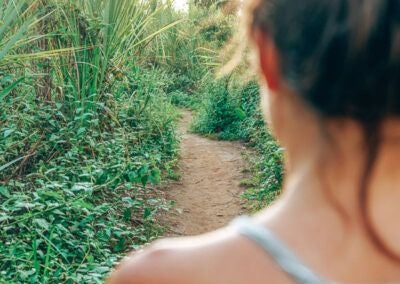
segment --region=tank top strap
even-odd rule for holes
[[[234,219],[231,224],[238,232],[240,234],[246,237],[254,242],[258,245],[276,262],[279,267],[293,279],[296,283],[313,284],[318,284],[327,283],[315,274],[307,266],[303,264],[289,248],[276,236],[271,231],[264,227],[255,223],[250,217],[241,216],[241,217]]]

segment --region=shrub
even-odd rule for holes
[[[228,89],[228,84],[227,80],[221,80],[217,81],[209,80],[204,82],[204,87],[198,95],[203,98],[202,104],[195,118],[192,128],[194,132],[202,134],[213,134],[229,136],[228,132],[236,122],[241,120],[242,113],[230,95]]]
[[[278,146],[265,124],[259,105],[259,86],[253,81],[249,82],[243,86],[232,84],[229,88],[220,81],[215,81],[209,83],[201,92],[208,94],[206,101],[200,108],[193,124],[192,128],[194,132],[202,134],[215,135],[220,139],[229,140],[240,140],[255,148],[257,154],[249,157],[250,166],[253,174],[251,180],[245,183],[251,187],[243,194],[247,199],[251,200],[255,208],[259,209],[268,204],[279,194],[282,183],[283,174],[282,161],[282,149]]]
[[[19,90],[25,93],[24,98],[10,96],[0,103],[0,108],[4,110],[0,118],[0,165],[2,165],[0,191],[0,253],[2,260],[0,264],[1,278],[6,282],[35,282],[100,283],[121,254],[155,238],[162,233],[162,228],[156,224],[154,215],[157,211],[166,209],[169,205],[148,186],[159,183],[163,172],[169,172],[176,160],[178,141],[175,133],[177,112],[169,102],[163,88],[167,84],[158,70],[139,71],[134,75],[138,82],[133,93],[130,84],[120,83],[118,95],[104,95],[90,110],[83,113],[78,108],[74,116],[68,115],[68,108],[56,101],[45,102],[37,101],[29,86],[20,86]]]

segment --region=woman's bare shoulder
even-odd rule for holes
[[[141,251],[134,253],[130,256],[126,257],[111,276],[108,283],[113,284],[122,284],[126,283],[133,284],[150,284],[154,283],[161,284],[167,284],[172,283],[176,284],[183,283],[187,284],[192,283],[204,283],[204,277],[210,276],[210,269],[213,265],[212,261],[214,260],[232,236],[226,230],[222,230],[198,236],[172,239],[166,239],[157,241]]]
[[[173,263],[177,264],[177,253],[171,244],[165,240],[157,241],[146,248],[140,251],[135,252],[126,257],[116,268],[116,269],[111,275],[107,282],[109,284],[148,284],[157,283],[162,284],[175,283],[179,283],[174,275],[170,273]],[[173,268],[176,269],[180,266]]]
[[[109,279],[108,284],[168,284],[172,283],[176,284],[219,283],[263,283],[265,279],[272,280],[276,276],[280,277],[274,264],[268,265],[268,259],[263,252],[259,250],[250,243],[228,228],[220,230],[199,236],[157,241],[142,251],[134,254],[123,261]]]

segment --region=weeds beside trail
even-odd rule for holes
[[[177,109],[171,102],[172,94],[192,85],[210,69],[203,67],[201,57],[214,51],[199,50],[201,38],[188,38],[189,29],[201,27],[193,22],[208,12],[193,7],[191,16],[177,13],[168,1],[114,0],[24,0],[0,1],[0,283],[101,283],[117,260],[129,251],[162,235],[163,230],[155,217],[156,213],[171,206],[151,187],[174,175],[179,140],[176,135]]]
[[[192,127],[193,132],[208,136],[213,136],[218,139],[225,140],[238,140],[253,148],[255,154],[248,155],[247,158],[252,175],[242,181],[242,185],[246,186],[247,190],[242,195],[249,200],[254,210],[259,210],[272,202],[280,192],[283,174],[282,163],[282,149],[277,144],[266,127],[259,104],[260,99],[259,88],[257,84],[253,81],[247,82],[246,84],[233,82],[226,79],[208,81],[199,92],[198,96],[202,98],[202,103],[197,109],[196,115]]]
[[[280,173],[280,151],[264,128],[254,98],[248,106],[247,100],[253,92],[236,92],[237,86],[230,86],[223,80],[216,80],[214,74],[223,64],[218,54],[232,33],[236,18],[235,11],[223,13],[222,1],[205,1],[202,6],[191,5],[187,14],[174,11],[170,0],[0,0],[0,283],[101,283],[118,260],[129,251],[162,236],[164,228],[157,217],[161,211],[171,210],[171,201],[166,199],[154,186],[178,176],[175,169],[179,159],[178,106],[188,107],[196,111],[195,130],[199,133],[233,140],[237,139],[252,143],[261,154],[256,163],[251,163],[254,173],[247,183],[253,188],[243,195],[264,204],[269,193],[278,191]],[[232,206],[225,216],[217,216],[221,223],[201,227],[201,231],[215,228],[240,211],[241,203],[237,186],[241,167],[232,157],[232,183],[218,182],[218,177],[228,173],[209,172],[210,183],[201,185],[203,207],[213,207],[209,214],[214,215],[225,206]],[[234,144],[212,141],[214,145],[221,145],[214,154],[224,160],[225,146]],[[200,172],[197,167],[185,172],[182,182]],[[225,189],[222,196],[214,195],[218,186]],[[229,186],[235,198],[232,202],[227,199]],[[196,233],[200,231],[182,229],[183,233]],[[176,195],[178,210],[181,203]],[[241,81],[238,75],[234,81]]]

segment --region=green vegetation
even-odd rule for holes
[[[170,39],[165,35],[182,21],[179,17],[159,20],[171,13],[171,7],[130,0],[120,1],[21,1],[0,1],[0,110],[0,225],[2,229],[0,233],[0,271],[3,282],[34,283],[84,283],[101,282],[121,254],[160,235],[162,231],[155,221],[155,213],[169,206],[148,186],[158,184],[162,176],[172,175],[179,143],[175,131],[177,112],[167,95],[172,81],[168,70],[160,65],[167,55],[163,53],[162,47]]]
[[[220,54],[221,50],[227,52],[236,24],[236,17],[222,12],[218,7],[223,1],[198,1],[200,8],[206,5],[207,9],[191,9],[186,31],[190,31],[197,36],[193,38],[187,37],[184,45],[178,45],[177,53],[180,58],[179,68],[174,70],[178,76],[174,80],[175,84],[171,91],[168,95],[174,105],[191,109],[196,115],[191,127],[193,132],[210,137],[225,140],[240,140],[255,150],[255,154],[248,157],[252,177],[242,182],[248,189],[243,195],[250,203],[254,210],[258,210],[271,203],[280,192],[283,177],[282,158],[282,150],[266,128],[265,124],[259,105],[259,91],[258,84],[253,80],[243,79],[243,74],[247,68],[240,66],[238,71],[218,79],[215,74],[224,66]],[[191,44],[187,44],[188,38]]]
[[[239,140],[254,148],[256,154],[248,156],[252,177],[242,183],[249,189],[244,193],[244,197],[250,200],[255,210],[260,209],[274,200],[279,193],[282,182],[282,149],[276,143],[269,132],[266,128],[259,106],[259,89],[257,84],[253,81],[238,84],[230,83],[231,80],[225,78],[208,82],[204,88],[200,90],[203,99],[203,103],[200,107],[192,127],[193,131],[205,135],[211,135],[224,140]]]
[[[263,156],[255,158],[252,163],[255,174],[246,197],[265,203],[279,187],[281,179],[280,151],[264,128],[258,105],[258,90],[256,84],[234,85],[231,78],[216,80],[214,74],[222,65],[218,53],[232,34],[233,16],[226,16],[219,9],[220,1],[216,4],[201,1],[201,7],[192,6],[188,14],[181,14],[171,9],[171,4],[160,1],[122,0],[0,0],[0,227],[0,283],[101,283],[117,260],[128,251],[159,237],[164,231],[157,221],[157,213],[171,206],[154,187],[164,179],[180,176],[174,170],[179,154],[179,139],[176,134],[176,126],[179,113],[176,106],[190,108],[199,113],[192,129],[199,133],[216,135],[222,139],[239,139],[251,143]]]
[[[259,91],[258,84],[253,80],[244,79],[243,72],[249,78],[247,66],[238,66],[237,71],[218,79],[215,76],[215,72],[222,67],[224,63],[219,61],[215,55],[210,54],[205,58],[213,60],[203,64],[203,78],[193,78],[191,82],[197,82],[193,89],[187,94],[181,92],[173,94],[174,98],[173,102],[177,101],[178,105],[188,107],[195,110],[196,114],[192,127],[193,132],[223,140],[239,140],[254,148],[256,154],[248,157],[252,174],[251,178],[242,182],[248,189],[243,196],[248,199],[256,211],[260,209],[274,200],[279,193],[281,187],[283,175],[282,162],[282,151],[266,128],[259,105]],[[217,10],[212,17],[196,17],[206,19],[199,26],[196,39],[202,42],[204,50],[219,50],[223,47],[225,53],[230,50],[225,48],[234,32],[235,20],[234,16],[226,16]]]

